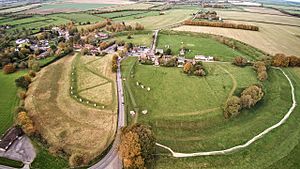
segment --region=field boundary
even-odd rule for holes
[[[255,136],[251,139],[245,143],[227,149],[215,151],[200,152],[190,153],[179,153],[172,150],[171,148],[161,144],[157,143],[156,144],[156,145],[169,151],[170,153],[171,151],[172,156],[176,158],[192,157],[201,156],[206,156],[225,155],[230,154],[241,150],[248,147],[256,141],[262,138],[273,130],[279,127],[285,123],[287,121],[291,114],[294,110],[297,105],[296,99],[295,96],[295,89],[292,82],[286,73],[280,68],[273,68],[279,70],[280,70],[287,79],[290,85],[291,90],[292,102],[293,102],[292,105],[289,110],[285,115],[279,122],[272,126],[266,129],[262,132]]]

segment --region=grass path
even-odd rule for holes
[[[235,78],[229,71],[222,67],[223,66],[218,65],[219,69],[220,68],[229,75],[232,80],[233,84],[233,86],[231,90],[228,95],[228,99],[227,100],[233,95],[236,89],[238,84],[237,83],[237,82]]]
[[[188,157],[205,156],[220,155],[224,155],[236,152],[245,148],[246,148],[255,142],[260,139],[273,130],[279,127],[285,123],[288,119],[296,107],[297,103],[296,104],[295,90],[292,82],[288,76],[283,70],[279,68],[274,68],[280,70],[287,79],[290,85],[291,89],[292,102],[293,102],[289,110],[285,115],[279,122],[272,126],[266,129],[262,132],[255,136],[251,139],[245,143],[227,149],[215,151],[200,152],[190,153],[182,153],[174,152],[171,148],[161,144],[157,143],[156,144],[156,145],[165,149],[171,152],[172,156],[178,158]]]

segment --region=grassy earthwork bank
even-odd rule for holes
[[[269,73],[269,80],[264,83],[265,97],[256,107],[248,110],[244,110],[237,118],[229,120],[224,119],[221,108],[229,95],[233,93],[237,94],[249,85],[259,83],[256,79],[256,75],[251,67],[240,68],[227,63],[210,63],[204,64],[208,71],[208,76],[203,78],[190,77],[182,73],[182,70],[178,68],[168,68],[148,66],[136,64],[132,70],[131,67],[136,62],[135,58],[129,58],[123,62],[123,74],[128,82],[132,94],[137,104],[136,108],[141,112],[143,110],[148,110],[148,114],[144,115],[139,113],[138,118],[138,122],[145,123],[151,125],[157,137],[158,142],[168,146],[178,152],[190,153],[194,152],[220,150],[244,143],[267,128],[281,120],[291,105],[291,97],[290,88],[288,82],[281,72],[277,70],[271,69]],[[289,165],[294,166],[298,154],[297,147],[299,139],[299,129],[298,116],[295,112],[285,125],[277,129],[266,136],[246,149],[231,155],[223,156],[184,158],[177,159],[170,157],[168,152],[162,149],[158,148],[160,155],[157,163],[156,168],[186,168],[186,166],[193,168],[205,167],[210,168],[266,168],[284,157],[292,160]],[[125,88],[127,110],[129,111],[134,109],[129,96],[128,89]],[[284,70],[293,75],[292,79],[296,86],[300,79],[293,70]],[[136,85],[136,81],[152,88],[150,92]],[[284,162],[279,161],[277,166],[284,166]],[[129,119],[132,117],[128,115]]]
[[[1,86],[0,91],[0,135],[4,133],[9,127],[11,127],[14,122],[15,113],[15,109],[18,105],[19,101],[17,94],[18,89],[15,85],[15,79],[27,73],[25,72],[27,71],[19,71],[12,74],[4,74],[3,71],[0,71],[0,82]]]
[[[8,159],[6,158],[0,157],[0,165],[8,166],[16,168],[22,168],[24,165],[22,162]]]

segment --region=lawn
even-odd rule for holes
[[[199,37],[193,35],[187,34],[179,34],[175,35],[166,33],[160,33],[158,37],[158,43],[157,48],[161,48],[165,50],[167,49],[166,46],[170,47],[173,53],[173,55],[178,55],[180,51],[181,48],[184,47],[190,50],[190,52],[187,52],[186,55],[187,58],[194,58],[196,54],[197,55],[213,56],[221,60],[222,61],[232,61],[233,58],[237,56],[244,56],[250,59],[250,57],[246,56],[238,51],[231,48],[223,44],[222,44],[211,38]]]
[[[230,90],[232,89],[234,79],[237,83],[236,91],[240,91],[245,87],[251,84],[258,83],[254,72],[251,67],[241,68],[225,63],[210,63],[204,64],[208,71],[208,76],[204,78],[189,77],[182,73],[180,68],[168,68],[140,65],[136,65],[133,70],[128,70],[135,61],[134,58],[130,58],[123,62],[123,75],[126,77],[140,112],[141,110],[148,109],[148,115],[139,114],[138,118],[138,122],[145,123],[151,125],[159,143],[169,146],[175,151],[188,153],[200,151],[207,151],[218,150],[231,147],[243,143],[270,126],[278,122],[285,114],[291,105],[290,90],[288,82],[280,71],[272,69],[269,73],[269,80],[264,83],[265,87],[266,95],[262,101],[254,108],[247,110],[243,110],[241,114],[235,119],[229,120],[224,119],[220,108],[228,96]],[[159,149],[159,159],[155,168],[171,169],[172,168],[197,168],[201,167],[208,168],[265,168],[291,152],[294,148],[294,153],[288,158],[294,160],[291,165],[296,161],[298,152],[294,147],[298,144],[300,136],[299,130],[294,129],[300,127],[296,117],[291,117],[286,124],[244,150],[231,155],[223,156],[206,157],[184,158],[177,159],[169,157],[167,152],[163,149]],[[132,105],[128,96],[128,90],[126,90],[126,103],[128,111],[133,110]],[[136,86],[137,81],[152,88],[150,92]],[[233,80],[224,70],[225,68],[234,78]],[[129,77],[129,72],[133,72],[134,78]],[[298,116],[299,121],[299,115],[293,113],[293,116]],[[284,161],[280,164],[284,167]]]
[[[58,156],[55,156],[49,153],[48,150],[35,140],[32,141],[37,151],[37,155],[31,166],[32,169],[63,169],[68,168],[68,163],[65,159]]]
[[[152,32],[147,33],[149,34],[134,34],[130,36],[133,38],[129,39],[126,37],[128,37],[127,35],[121,36],[116,36],[114,39],[127,42],[128,43],[133,43],[135,45],[139,45],[146,46],[150,47],[152,42]]]
[[[19,71],[15,73],[7,75],[0,71],[0,80],[1,84],[0,93],[0,135],[4,133],[7,129],[11,127],[14,122],[15,113],[14,112],[19,102],[19,100],[17,96],[17,88],[14,81],[19,77],[25,74],[27,72],[23,71]]]

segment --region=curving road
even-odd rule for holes
[[[119,59],[121,60],[118,60],[118,66],[116,79],[117,83],[118,97],[118,126],[116,136],[113,144],[112,147],[106,156],[100,161],[94,165],[89,168],[90,169],[122,169],[122,162],[118,155],[118,146],[120,142],[120,137],[121,131],[120,129],[125,126],[125,116],[124,101],[124,97],[122,83],[121,69],[121,65],[120,64],[123,59]]]

